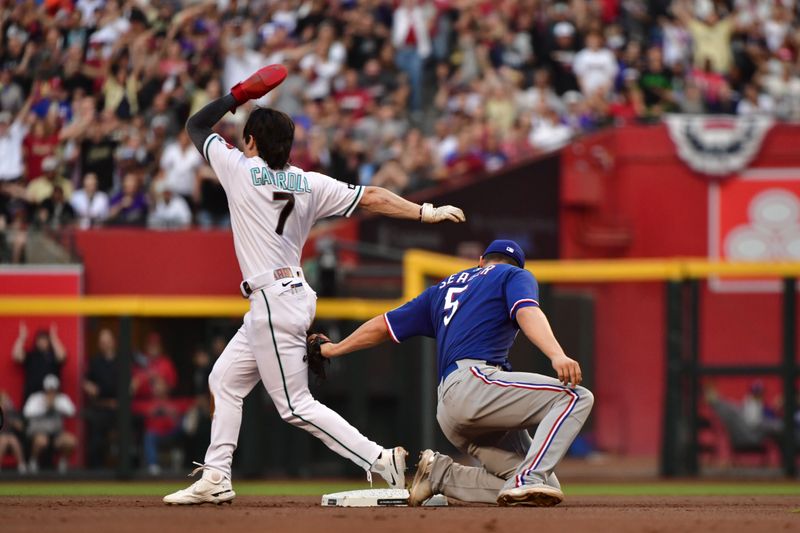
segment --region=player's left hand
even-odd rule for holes
[[[326,369],[325,367],[329,360],[321,354],[321,345],[332,342],[327,336],[317,333],[308,334],[307,341],[307,352],[304,359],[308,364],[309,370],[321,380],[326,380]]]
[[[571,385],[574,387],[580,384],[582,380],[582,376],[580,366],[578,362],[563,354],[552,359],[552,365],[558,376],[558,379],[565,385]]]
[[[422,204],[421,219],[422,223],[438,223],[447,220],[457,223],[465,222],[465,215],[461,209],[450,205],[435,207],[429,203]]]

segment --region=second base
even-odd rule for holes
[[[322,495],[321,506],[344,507],[365,507],[398,506],[408,506],[409,492],[405,489],[369,489],[365,490],[358,490]],[[435,495],[425,502],[423,506],[447,506],[447,499],[442,495]]]

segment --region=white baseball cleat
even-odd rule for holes
[[[426,448],[420,455],[416,473],[411,484],[409,491],[409,506],[420,506],[434,495],[430,479],[433,461],[437,452]]]
[[[163,498],[164,504],[177,505],[194,505],[206,503],[220,504],[225,503],[231,503],[235,496],[230,480],[220,472],[201,465],[189,475],[192,476],[202,469],[203,475],[200,479],[187,488],[178,491],[168,495]]]
[[[562,491],[557,488],[543,484],[538,484],[534,485],[527,485],[501,490],[498,495],[497,502],[499,506],[525,506],[548,507],[556,506],[564,500],[564,495]]]
[[[381,454],[375,461],[370,468],[370,472],[379,474],[388,483],[391,488],[397,488],[401,489],[405,488],[405,475],[407,451],[401,447],[396,447],[392,449],[384,449]]]

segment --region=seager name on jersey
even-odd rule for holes
[[[305,175],[301,173],[289,172],[283,170],[275,171],[266,167],[253,167],[250,170],[253,186],[257,186],[272,185],[280,189],[291,192],[308,193],[312,192],[311,188]]]

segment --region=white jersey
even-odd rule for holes
[[[302,248],[313,225],[317,220],[335,215],[351,216],[364,193],[364,187],[341,182],[320,173],[308,172],[293,166],[280,170],[270,169],[263,159],[256,157],[249,158],[214,133],[207,138],[203,145],[203,155],[215,172],[227,195],[236,254],[244,280],[276,268],[300,265]]]

